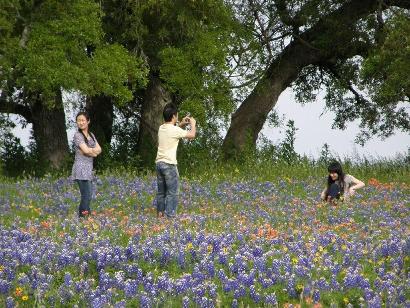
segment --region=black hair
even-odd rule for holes
[[[165,122],[169,122],[171,121],[173,116],[175,115],[176,116],[178,112],[177,108],[173,103],[169,103],[167,104],[166,104],[163,110],[163,117]]]
[[[85,111],[80,111],[76,116],[76,121],[78,117],[82,115],[83,116],[85,117],[87,121],[90,121],[90,117],[88,113]],[[86,145],[89,146],[88,140],[83,131],[79,128],[78,131],[83,135]],[[94,141],[95,141],[95,139],[92,133],[89,130],[89,134]]]
[[[343,172],[342,167],[340,163],[336,161],[333,161],[328,167],[328,172],[331,173],[336,173],[338,174],[338,178],[341,194],[345,193],[344,192],[345,182],[345,175]],[[335,182],[331,177],[329,174],[327,181],[326,199],[327,199],[330,186]]]

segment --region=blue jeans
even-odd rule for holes
[[[78,183],[81,195],[81,199],[79,207],[79,217],[83,217],[88,215],[92,212],[90,212],[90,204],[92,196],[92,182],[89,180],[76,180],[77,184]],[[83,212],[87,211],[88,213],[86,214]]]
[[[157,213],[165,213],[169,217],[176,217],[176,210],[178,202],[179,178],[178,170],[176,165],[166,163],[161,161],[156,164],[157,180],[157,186],[158,190],[157,195]]]

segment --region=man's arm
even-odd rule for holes
[[[191,130],[187,132],[187,136],[186,134],[185,138],[190,139],[194,139],[196,136],[196,121],[195,119],[191,117],[189,121],[189,122],[191,125]]]

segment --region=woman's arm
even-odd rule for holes
[[[92,147],[93,152],[97,155],[101,154],[102,150],[100,146],[96,140],[96,145],[93,149]]]
[[[326,199],[326,194],[327,188],[325,188],[321,193],[321,199],[324,200]]]
[[[85,143],[81,143],[79,146],[80,149],[82,154],[86,156],[93,157],[97,157],[98,154],[100,154],[95,151],[95,148],[91,148],[86,145]],[[101,149],[100,147],[100,151],[101,153]]]
[[[349,194],[352,195],[354,194],[357,189],[360,189],[364,187],[365,186],[364,182],[361,181],[357,179],[352,176],[351,177],[351,181],[352,185],[349,188]]]

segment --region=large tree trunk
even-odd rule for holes
[[[259,134],[267,118],[268,114],[276,104],[279,95],[297,78],[298,74],[303,67],[320,59],[319,52],[297,41],[293,41],[284,51],[270,66],[264,77],[260,80],[255,88],[252,92],[244,101],[232,116],[231,124],[223,143],[223,151],[226,158],[236,158],[250,148],[254,148]]]
[[[313,26],[298,36],[273,60],[264,76],[251,93],[232,116],[232,120],[223,144],[223,151],[225,158],[236,158],[241,156],[247,148],[255,148],[258,135],[264,124],[268,114],[276,104],[279,95],[296,79],[303,68],[309,65],[325,65],[363,53],[368,50],[369,46],[354,39],[355,34],[354,25],[359,19],[377,10],[379,1],[369,0],[353,0],[346,3],[337,10],[322,18]],[[384,1],[391,5],[409,5],[409,1]]]
[[[138,151],[142,164],[146,166],[153,165],[156,156],[158,141],[158,128],[163,122],[163,109],[166,104],[172,102],[172,99],[170,94],[164,87],[158,76],[151,75],[151,77],[143,99],[141,115],[141,120],[138,141]]]
[[[65,117],[61,93],[59,91],[56,97],[54,107],[47,107],[47,105],[38,100],[33,102],[31,106],[31,121],[33,125],[33,132],[39,153],[40,162],[48,164],[53,168],[61,168],[67,160],[69,151],[66,128]]]
[[[104,95],[91,97],[87,102],[86,107],[90,115],[90,131],[95,135],[97,140],[101,147],[105,149],[109,149],[113,132],[113,127],[114,111],[112,98]]]

